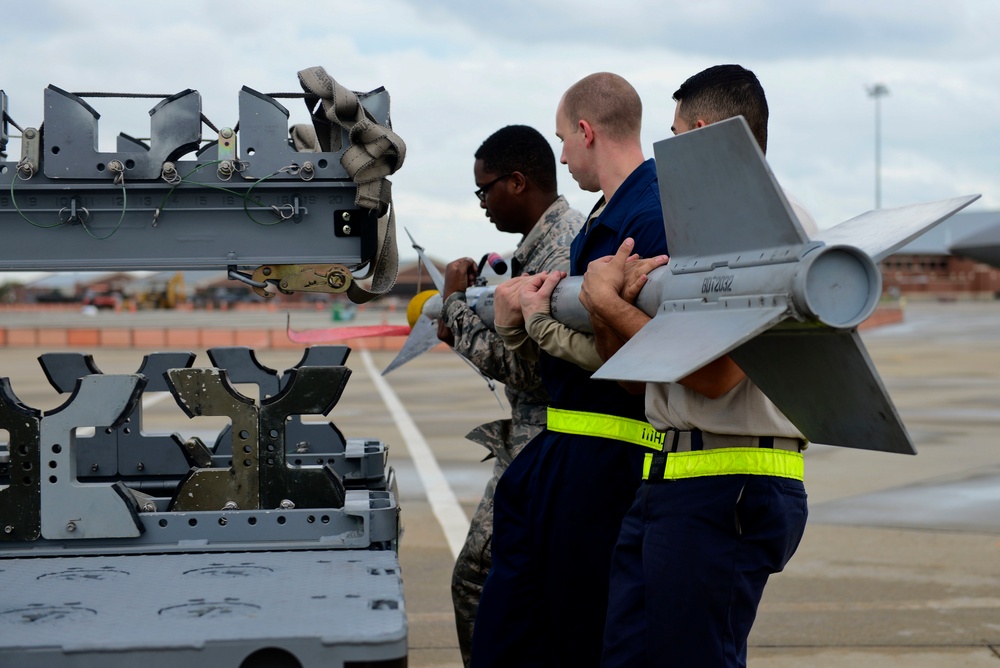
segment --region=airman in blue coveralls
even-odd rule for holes
[[[641,479],[642,448],[606,438],[553,432],[550,426],[526,446],[499,480],[495,496],[493,567],[485,585],[475,625],[472,666],[598,666],[607,604],[610,559],[624,517]],[[644,159],[640,143],[641,101],[629,82],[614,74],[598,73],[585,78],[566,91],[556,113],[556,132],[563,143],[562,160],[583,189],[603,194],[571,248],[571,274],[581,275],[591,261],[614,252],[627,237],[635,239],[636,252],[651,257],[667,252],[654,161]],[[541,378],[551,398],[550,406],[571,412],[597,413],[643,420],[643,397],[631,395],[614,382],[590,380],[591,370],[569,362],[561,350],[549,348],[540,351]],[[561,271],[509,280],[496,291],[497,331],[522,328],[538,311],[547,311],[549,295]]]

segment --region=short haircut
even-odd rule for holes
[[[687,79],[673,95],[673,99],[681,103],[679,113],[686,123],[693,125],[700,119],[709,124],[743,115],[762,151],[766,153],[767,143],[767,127],[769,112],[764,90],[754,73],[738,65],[728,64],[711,67]]]
[[[639,96],[631,84],[619,75],[607,72],[601,72],[586,76],[569,88],[563,96],[563,113],[574,127],[579,120],[585,120],[612,139],[618,141],[634,139],[638,140],[641,131],[642,105]]]
[[[488,172],[499,175],[512,173],[516,171],[522,173],[539,188],[546,192],[557,192],[556,163],[552,147],[542,134],[533,128],[525,125],[511,125],[498,130],[484,141],[475,154],[476,160],[482,160],[484,169]]]

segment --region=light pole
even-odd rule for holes
[[[877,83],[867,88],[867,94],[875,100],[875,209],[881,209],[881,188],[880,179],[881,157],[881,98],[889,94],[889,90],[885,84],[881,83]]]

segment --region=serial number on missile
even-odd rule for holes
[[[703,280],[701,291],[702,294],[706,294],[728,292],[732,292],[732,284],[734,279],[734,275],[724,275],[722,276],[709,277]]]

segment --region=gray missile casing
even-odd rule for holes
[[[858,250],[848,247],[825,247],[818,244],[804,244],[799,249],[802,254],[777,263],[741,265],[737,263],[714,266],[707,262],[704,270],[673,272],[669,264],[652,272],[648,283],[640,293],[636,305],[651,317],[662,311],[681,311],[698,308],[751,308],[786,303],[789,314],[801,320],[814,319],[832,327],[848,328],[856,326],[871,314],[881,290],[881,278],[873,261]],[[589,317],[579,298],[583,277],[568,277],[557,285],[550,300],[553,318],[578,331],[593,332]],[[492,326],[494,317],[493,287],[468,289],[467,300],[480,318]],[[436,312],[440,311],[440,298],[433,298],[427,302]]]

